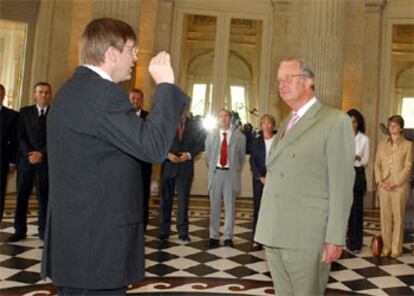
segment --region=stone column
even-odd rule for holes
[[[150,1],[141,1],[140,9],[139,34],[138,47],[139,45],[138,58],[135,74],[135,86],[141,88],[145,94],[144,105],[144,109],[148,110],[152,103],[152,99],[154,92],[154,85],[148,71],[149,62],[154,55],[155,41],[155,35],[157,24],[157,20],[158,0],[154,0]]]
[[[51,25],[54,13],[55,0],[48,1],[44,0],[40,2],[38,16],[36,24],[36,31],[35,36],[33,56],[31,73],[30,90],[31,90],[36,82],[43,80],[47,80],[48,76],[48,69],[50,57],[50,52],[51,32],[53,28]],[[23,94],[22,106],[27,105],[33,103],[33,102],[26,99],[31,97],[31,91],[30,96],[27,94]]]
[[[297,2],[293,6],[301,5],[302,13],[302,18],[297,20],[302,28],[300,38],[301,42],[300,49],[300,56],[309,62],[315,71],[316,83],[316,93],[322,101],[331,106],[341,109],[342,104],[343,52],[345,5],[344,0],[329,0],[311,1],[303,0]]]
[[[374,198],[375,190],[373,176],[373,165],[378,139],[381,132],[379,128],[379,105],[380,101],[379,88],[379,82],[381,45],[382,13],[386,4],[384,0],[365,0],[365,17],[364,44],[362,45],[364,49],[363,68],[363,83],[361,107],[361,111],[364,115],[366,121],[367,135],[370,140],[370,161],[366,172],[368,184],[368,188],[364,203],[366,207],[373,207],[377,206],[378,199]]]

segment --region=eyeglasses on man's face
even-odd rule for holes
[[[291,83],[293,78],[296,77],[308,77],[308,75],[302,74],[289,74],[291,75],[287,75],[283,77],[278,78],[276,82],[276,85],[279,85],[283,83]]]
[[[134,45],[124,45],[124,48],[131,48],[131,53],[135,58],[138,52],[138,48]]]

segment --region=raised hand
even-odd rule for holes
[[[151,59],[149,66],[149,71],[156,84],[165,83],[169,83],[174,84],[175,81],[173,69],[172,69],[170,61],[170,55],[166,52],[165,51],[158,53],[156,56]]]

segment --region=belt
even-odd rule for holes
[[[224,171],[229,170],[229,167],[222,167],[216,166],[216,170],[223,170]]]

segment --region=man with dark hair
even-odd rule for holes
[[[140,161],[141,163],[142,186],[143,188],[143,214],[144,232],[146,231],[148,223],[149,211],[150,188],[152,171],[152,164],[144,161]],[[147,118],[148,112],[142,109],[144,97],[143,91],[137,88],[135,88],[129,91],[129,99],[138,116],[143,119]]]
[[[281,61],[277,74],[277,82],[281,98],[292,110],[291,115],[283,121],[271,148],[266,164],[266,178],[255,236],[255,240],[265,246],[267,260],[274,284],[276,295],[323,295],[328,281],[331,263],[340,258],[345,241],[346,228],[351,206],[354,177],[353,163],[355,152],[355,143],[350,119],[346,114],[322,104],[314,95],[314,76],[310,67],[300,59],[292,58]]]
[[[18,143],[17,170],[17,201],[15,213],[14,224],[15,233],[8,238],[6,242],[14,242],[26,238],[27,228],[27,215],[28,201],[34,184],[36,190],[36,194],[38,205],[38,228],[39,238],[43,241],[46,224],[46,218],[48,199],[48,171],[47,152],[46,129],[46,119],[49,109],[52,93],[50,84],[46,82],[38,82],[34,87],[34,97],[37,104],[21,108],[17,129]]]
[[[50,180],[50,199],[41,276],[50,276],[60,295],[124,295],[128,285],[144,278],[144,237],[142,205],[142,182],[140,160],[155,163],[161,163],[166,157],[182,112],[189,99],[174,83],[174,76],[168,53],[162,52],[151,60],[149,70],[157,86],[151,111],[145,120],[137,116],[128,98],[128,94],[117,83],[131,78],[131,73],[137,54],[136,36],[132,28],[123,21],[109,18],[92,20],[85,28],[81,38],[80,56],[82,65],[77,68],[73,76],[62,87],[56,96],[48,118],[48,141]]]
[[[190,193],[194,172],[194,160],[203,149],[205,139],[204,134],[199,132],[199,128],[195,122],[188,118],[188,110],[183,112],[181,121],[178,126],[176,135],[171,145],[167,158],[163,163],[161,169],[161,187],[160,210],[160,228],[159,239],[164,240],[169,238],[171,223],[171,215],[174,195],[177,191],[177,202],[178,206],[177,213],[177,225],[178,238],[185,243],[189,243],[191,240],[188,233],[189,228],[188,215],[188,206]]]
[[[1,141],[0,152],[1,175],[0,180],[0,222],[2,221],[7,183],[8,174],[16,160],[17,142],[17,130],[18,112],[3,106],[3,102],[5,95],[5,87],[0,84],[0,137]]]

